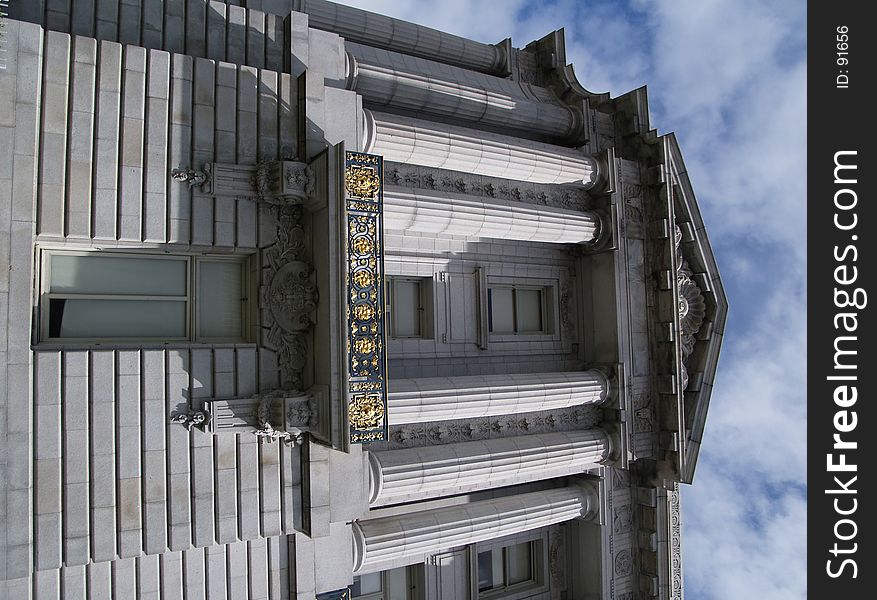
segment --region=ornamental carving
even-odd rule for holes
[[[582,406],[556,410],[533,412],[522,415],[505,415],[453,420],[423,424],[405,424],[391,427],[388,443],[374,445],[373,449],[378,451],[493,438],[500,436],[589,429],[595,426],[601,417],[599,407],[589,406]]]
[[[295,261],[286,264],[277,271],[269,284],[266,296],[268,306],[277,324],[286,331],[300,331],[308,329],[312,324],[311,314],[315,311],[317,305],[318,297],[316,285],[312,281],[312,268],[306,263],[299,261]]]
[[[671,571],[672,582],[671,583],[671,600],[682,600],[683,596],[682,566],[681,549],[681,532],[680,501],[678,487],[678,482],[672,491],[668,492],[669,523],[670,527],[669,535],[670,539]]]
[[[630,531],[632,527],[633,517],[632,511],[630,505],[625,505],[619,507],[614,510],[613,521],[613,532],[616,534],[621,534]]]
[[[563,530],[559,527],[552,527],[549,531],[549,571],[551,578],[551,586],[552,590],[558,591],[565,588],[565,571],[564,567],[565,561],[565,547],[563,534]]]
[[[210,412],[203,410],[196,410],[188,409],[184,411],[179,411],[172,415],[171,422],[182,425],[189,431],[194,427],[203,430],[208,424],[210,420]]]
[[[385,178],[391,184],[414,189],[434,190],[487,198],[495,198],[578,211],[590,210],[590,198],[586,191],[573,186],[521,183],[499,178],[398,163],[387,163]]]
[[[307,260],[307,242],[305,233],[301,225],[302,207],[293,205],[274,206],[277,223],[275,243],[263,252],[263,264],[268,268],[264,279],[268,282],[260,288],[261,306],[267,309],[268,317],[262,326],[266,328],[264,343],[277,351],[283,387],[290,389],[302,389],[302,373],[307,361],[308,346],[305,335],[313,323],[311,316],[315,310],[318,300],[318,291],[313,281],[313,268]]]
[[[357,165],[347,166],[345,173],[345,187],[349,196],[364,199],[374,199],[381,186],[381,181],[380,177],[374,168]]]
[[[365,430],[373,429],[379,427],[383,420],[385,412],[383,399],[380,395],[372,394],[360,394],[353,396],[348,406],[348,417],[350,425],[356,429]]]
[[[315,179],[313,171],[311,167],[305,163],[296,161],[284,161],[284,179],[286,186],[286,194],[294,196],[299,196],[303,198],[308,198],[314,196],[315,184]]]
[[[684,260],[680,260],[680,268],[677,273],[678,291],[678,306],[681,331],[681,341],[683,357],[687,358],[693,351],[696,342],[695,336],[702,326],[706,312],[706,306],[703,294],[698,286],[691,277]]]
[[[632,552],[628,549],[624,549],[617,553],[614,560],[614,569],[616,576],[623,577],[628,576],[632,573],[633,563]]]
[[[203,170],[198,170],[188,167],[181,169],[176,168],[172,170],[171,175],[173,180],[185,183],[191,188],[197,185],[199,186],[204,184],[207,180],[210,172],[210,165],[209,163],[204,166]]]

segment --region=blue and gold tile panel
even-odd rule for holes
[[[384,319],[384,289],[382,215],[383,189],[383,164],[380,156],[348,151],[345,155],[345,215],[346,225],[345,248],[347,264],[346,286],[347,298],[347,340],[346,344],[348,375],[347,387],[349,435],[349,443],[364,443],[387,440],[386,341]]]

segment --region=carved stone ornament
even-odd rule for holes
[[[291,196],[298,195],[303,198],[312,197],[315,189],[315,180],[313,171],[310,166],[302,162],[294,161],[284,161],[284,174],[283,174],[286,190],[286,194]]]
[[[313,269],[306,259],[307,251],[306,235],[301,225],[302,210],[300,206],[286,204],[274,207],[277,221],[276,242],[264,251],[263,263],[267,263],[266,284],[261,287],[262,306],[266,308],[271,317],[265,320],[267,344],[278,352],[283,388],[299,390],[302,386],[302,371],[306,365],[308,348],[305,335],[313,322],[311,316],[318,302],[318,291],[312,277]]]
[[[384,408],[382,396],[375,394],[358,394],[353,396],[348,406],[348,417],[350,426],[360,430],[369,430],[380,426],[384,417]]]
[[[702,326],[706,313],[706,307],[704,297],[700,289],[691,277],[690,271],[685,266],[684,261],[680,260],[680,268],[677,273],[679,314],[681,329],[681,340],[683,357],[687,358],[692,352],[696,341],[695,336]]]
[[[194,427],[198,428],[203,430],[209,422],[211,417],[209,412],[202,410],[190,410],[180,411],[171,416],[171,422],[182,425],[189,431]]]
[[[549,571],[551,578],[551,587],[555,590],[560,590],[565,588],[565,546],[562,528],[554,527],[549,530]]]
[[[253,433],[257,438],[261,438],[270,443],[276,440],[281,441],[287,445],[302,444],[304,432],[295,428],[287,427],[284,429],[279,429],[270,422],[275,401],[279,401],[278,396],[278,391],[273,393],[261,395],[256,413],[257,415],[258,427]],[[279,395],[285,395],[285,392],[279,391]]]
[[[182,169],[174,168],[171,173],[172,178],[176,181],[187,183],[190,188],[197,185],[202,185],[207,181],[210,171],[210,165],[209,163],[204,166],[203,170],[196,170],[190,167]]]
[[[633,560],[631,550],[625,549],[617,553],[614,560],[614,569],[616,576],[623,577],[631,574],[633,566]]]
[[[268,286],[267,295],[268,306],[277,324],[286,331],[303,331],[308,329],[312,323],[311,315],[316,309],[318,298],[316,285],[311,281],[312,270],[309,264],[299,261],[295,261],[286,264],[277,271]]]

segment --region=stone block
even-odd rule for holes
[[[34,565],[39,569],[59,569],[62,565],[62,524],[60,512],[54,513],[41,514],[34,516],[34,534],[38,541],[35,547]]]

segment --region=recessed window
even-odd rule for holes
[[[412,567],[401,567],[391,570],[363,575],[354,577],[354,582],[350,589],[352,598],[357,598],[365,600],[411,600],[416,597]]]
[[[490,333],[511,335],[518,334],[540,334],[546,332],[545,290],[541,288],[508,286],[496,286],[488,288],[488,328]]]
[[[478,588],[479,594],[483,597],[489,597],[501,591],[520,588],[527,585],[536,583],[536,573],[535,562],[537,542],[526,542],[479,552],[477,556]]]
[[[430,323],[431,291],[430,280],[421,278],[397,277],[389,277],[387,281],[386,319],[389,336],[393,338],[430,338]]]
[[[245,273],[243,261],[235,259],[111,253],[101,252],[72,253],[50,252],[46,256],[42,301],[41,336],[44,341],[156,340],[241,341],[245,336]]]

